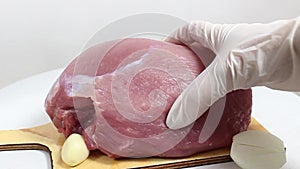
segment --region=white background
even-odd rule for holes
[[[25,77],[56,68],[65,66],[73,58],[78,54],[85,43],[96,31],[108,24],[125,16],[147,12],[153,12],[173,15],[184,19],[188,21],[193,20],[205,20],[217,23],[260,22],[267,22],[278,19],[283,19],[292,18],[300,15],[300,0],[247,0],[243,1],[239,0],[154,0],[85,0],[28,0],[24,1],[20,0],[0,0],[0,88]]]
[[[81,50],[90,37],[98,30],[110,23],[123,17],[135,14],[149,12],[161,13],[173,15],[188,20],[206,20],[216,23],[267,22],[279,19],[286,19],[300,16],[300,0],[294,0],[251,0],[246,1],[236,0],[191,0],[187,1],[165,0],[92,0],[81,1],[77,0],[29,0],[25,1],[9,0],[0,0],[0,115],[0,129],[29,127],[40,124],[49,120],[43,113],[42,103],[44,97],[56,74],[39,76],[5,87],[10,84],[29,76],[67,65]],[[300,126],[298,120],[300,116],[299,97],[290,93],[274,91],[263,88],[256,88],[254,94],[253,115],[274,134],[283,139],[287,145],[288,163],[284,168],[289,169],[300,168],[300,163],[297,159],[300,152],[299,140]],[[26,168],[26,164],[17,162],[26,159],[32,169],[34,165],[44,165],[44,169],[48,163],[45,157],[39,152],[27,153],[7,153],[1,156],[2,152],[0,156],[0,168]],[[226,164],[221,166],[214,166],[211,168],[238,168],[232,164]],[[31,113],[31,117],[25,113]],[[41,160],[46,162],[40,164]]]

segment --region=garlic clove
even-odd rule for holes
[[[285,148],[283,143],[280,139],[273,135],[269,133],[261,131],[255,130],[250,130],[248,131],[242,132],[234,136],[232,145],[230,155],[234,162],[239,166],[244,169],[278,169],[282,167],[286,162],[286,153]]]
[[[270,149],[274,150],[274,148],[278,147],[282,147],[283,143],[284,142],[277,137],[273,135],[272,134],[257,130],[250,130],[248,131],[242,132],[233,137],[233,141],[237,142],[235,143],[240,143],[250,145],[258,146],[263,147],[266,149]]]
[[[89,151],[82,136],[78,134],[74,133],[75,134],[71,134],[65,141],[62,147],[61,152],[61,157],[64,162],[70,166],[75,166],[79,164],[88,158],[89,154]]]

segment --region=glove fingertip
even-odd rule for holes
[[[172,112],[169,112],[169,113],[166,120],[166,124],[168,128],[174,130],[178,129],[178,127],[176,125],[176,120],[177,122],[176,118],[176,114]]]
[[[179,111],[173,111],[171,110],[168,115],[166,120],[166,124],[168,128],[174,130],[181,129],[188,126],[192,123],[195,121],[193,121],[187,120],[184,113]]]

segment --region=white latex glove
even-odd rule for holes
[[[193,22],[177,30],[167,41],[171,42],[184,44],[190,47],[197,43],[195,51],[200,50],[206,53],[214,53],[215,57],[209,66],[182,92],[173,105],[168,115],[166,122],[167,126],[172,129],[178,129],[189,125],[199,118],[212,104],[233,90],[242,89],[246,89],[255,86],[266,86],[273,89],[292,91],[300,91],[300,17],[295,19],[278,21],[267,24],[231,24],[229,25],[213,24],[201,21]],[[199,56],[200,58],[205,56]]]

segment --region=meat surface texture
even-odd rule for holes
[[[200,58],[186,47],[165,42],[139,38],[130,38],[117,41],[106,42],[92,47],[82,53],[70,63],[54,84],[47,97],[45,103],[46,111],[59,131],[68,136],[73,133],[79,133],[83,136],[87,145],[90,150],[99,150],[111,157],[116,158],[122,157],[137,158],[156,156],[165,157],[182,157],[222,147],[230,146],[234,135],[247,129],[251,118],[252,94],[251,89],[234,91],[230,93],[210,107],[208,111],[190,126],[177,130],[169,130],[165,123],[166,117],[174,101],[193,79],[202,72],[205,68]]]

